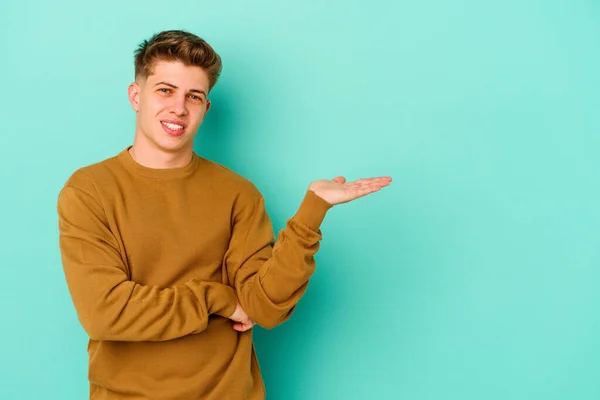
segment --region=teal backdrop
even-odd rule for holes
[[[194,147],[199,154],[228,166],[253,181],[263,193],[276,231],[293,215],[310,181],[344,174],[349,180],[378,175],[392,175],[393,185],[378,193],[332,209],[325,220],[317,271],[290,322],[271,330],[255,329],[254,337],[269,399],[584,400],[600,399],[600,158],[600,4],[597,0],[324,1],[105,1],[101,2],[10,0],[0,4],[0,71],[2,76],[0,170],[1,322],[0,399],[85,399],[88,393],[86,335],[80,326],[65,283],[58,246],[56,200],[63,183],[76,168],[111,157],[133,142],[134,116],[125,94],[133,76],[133,51],[140,42],[162,29],[186,29],[208,40],[223,57],[224,71],[211,96],[213,104]]]

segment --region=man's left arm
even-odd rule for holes
[[[320,228],[327,212],[333,205],[347,202],[366,195],[388,185],[391,180],[389,177],[365,179],[347,183],[343,177],[338,177],[331,180],[321,180],[312,183],[294,216],[287,221],[285,228],[280,231],[276,243],[270,219],[265,208],[264,199],[259,192],[255,194],[254,201],[246,202],[236,214],[229,248],[224,258],[229,281],[236,290],[241,307],[252,321],[265,328],[271,328],[287,320],[296,305],[306,290],[309,279],[315,270],[314,256],[319,248],[322,235]]]
[[[317,251],[322,237],[319,227],[331,205],[311,191],[307,192],[295,216],[287,220],[286,227],[279,232],[277,243],[275,242],[271,221],[266,211],[263,197],[258,194],[252,205],[248,205],[238,213],[233,230],[229,248],[225,256],[225,263],[229,280],[236,290],[241,307],[255,323],[266,328],[271,328],[285,321],[305,291],[310,277],[315,270],[314,255]]]

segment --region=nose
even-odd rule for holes
[[[180,96],[174,96],[173,98],[173,102],[171,106],[171,110],[175,115],[179,116],[183,116],[187,114],[186,99],[184,95]]]

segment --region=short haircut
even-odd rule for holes
[[[208,43],[199,37],[193,34],[183,30],[167,30],[155,34],[149,39],[142,42],[134,53],[135,75],[135,79],[142,78],[146,78],[153,73],[153,66],[158,61],[179,61],[188,66],[196,66],[205,71],[209,79],[209,91],[213,88],[217,81],[222,69],[222,62],[220,57]]]

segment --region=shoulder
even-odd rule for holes
[[[254,202],[262,197],[262,194],[254,183],[249,180],[248,178],[232,169],[214,161],[203,158],[202,159],[204,166],[204,173],[207,173],[219,188],[219,190],[225,192],[229,196],[235,197],[245,201]]]
[[[113,156],[91,164],[86,165],[75,170],[67,179],[62,190],[63,192],[67,189],[78,191],[86,194],[95,198],[97,198],[98,188],[112,176],[114,176],[118,165],[117,156]]]

